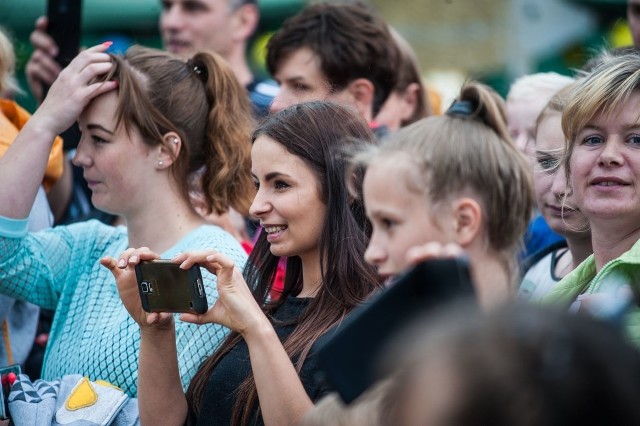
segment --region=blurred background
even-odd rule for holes
[[[444,106],[466,78],[475,78],[484,81],[504,95],[512,81],[521,75],[541,71],[554,71],[564,74],[571,74],[593,55],[604,48],[631,45],[632,41],[626,20],[626,0],[370,0],[379,13],[410,42],[416,51],[427,81],[441,92]],[[87,46],[108,40],[114,41],[114,50],[125,50],[129,44],[138,43],[154,47],[161,47],[157,26],[161,0],[83,0],[83,45]],[[24,66],[31,52],[28,38],[37,17],[46,14],[47,0],[0,0],[0,24],[13,36],[18,60],[17,74],[22,88],[27,90],[24,74]],[[250,48],[251,62],[257,73],[264,73],[264,47],[268,38],[283,20],[299,11],[309,1],[299,0],[259,0],[262,17],[261,27]],[[26,94],[15,99],[32,112],[36,103]]]

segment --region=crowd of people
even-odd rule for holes
[[[35,48],[26,68],[30,90],[40,103],[32,117],[9,98],[19,89],[13,79],[15,58],[9,38],[0,30],[0,115],[0,317],[2,324],[0,367],[18,363],[28,372],[2,384],[13,424],[134,424],[253,425],[435,425],[640,424],[640,287],[640,53],[633,48],[604,52],[574,77],[545,72],[519,78],[505,99],[482,82],[466,81],[451,105],[440,105],[430,86],[424,84],[412,46],[365,3],[316,2],[286,20],[267,43],[267,67],[274,81],[255,78],[245,58],[246,45],[259,23],[259,8],[254,0],[164,0],[159,25],[165,51],[134,45],[122,54],[109,53],[110,41],[83,50],[63,70],[54,59],[57,47],[47,32],[47,18],[38,19],[30,40]],[[369,299],[385,294],[412,266],[444,257],[466,257],[475,294],[475,301],[441,306],[400,333],[379,361],[381,376],[365,393],[348,405],[323,377],[317,353]],[[156,259],[167,259],[184,270],[199,266],[209,306],[205,313],[147,311],[143,307],[136,266]],[[73,144],[57,136],[76,123],[81,133]],[[27,368],[37,346],[47,347],[38,368]],[[84,193],[99,216],[74,204]],[[629,23],[637,22],[639,2],[629,0]],[[43,341],[39,329],[47,317],[38,311],[53,315]]]

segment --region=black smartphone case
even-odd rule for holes
[[[147,312],[157,312],[190,313],[201,314],[207,311],[208,307],[204,285],[201,274],[199,265],[195,265],[187,270],[180,269],[178,265],[166,260],[157,260],[155,261],[142,262],[135,267],[139,291],[143,309]]]
[[[48,24],[47,31],[58,45],[59,51],[55,59],[62,67],[66,67],[79,52],[81,35],[81,20],[82,0],[48,0],[48,6],[47,10]]]
[[[342,323],[333,335],[328,335],[318,350],[318,361],[322,377],[328,385],[338,392],[345,403],[350,403],[380,378],[378,370],[380,359],[387,349],[390,342],[414,320],[426,314],[429,310],[460,298],[472,298],[475,294],[470,278],[467,259],[461,258],[431,260],[420,263],[398,278],[388,287],[354,310]]]

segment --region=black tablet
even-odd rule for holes
[[[345,403],[349,403],[355,399],[379,378],[377,366],[389,343],[414,320],[418,319],[434,308],[455,300],[474,298],[475,294],[469,272],[468,261],[464,258],[448,258],[422,262],[396,278],[392,284],[355,309],[343,322],[334,334],[327,337],[318,350],[318,362],[324,380],[341,396]]]

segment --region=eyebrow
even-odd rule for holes
[[[270,181],[278,177],[286,177],[291,178],[291,176],[284,173],[279,172],[275,171],[276,172],[271,172],[265,175],[265,181]],[[252,176],[255,180],[259,180],[257,176],[252,172],[251,174]]]
[[[304,76],[291,76],[293,77],[288,77],[283,79],[283,81],[291,84],[294,83],[302,83],[300,82],[306,83],[306,80]]]
[[[280,172],[274,171],[276,172],[271,172],[265,175],[265,179],[267,182],[272,180],[278,177],[291,177],[288,175]]]
[[[555,148],[557,149],[539,150],[535,150],[536,156],[540,155],[540,156],[544,155],[549,156],[555,156],[562,155],[564,152],[564,148]]]
[[[116,134],[115,133],[98,124],[88,124],[87,127],[87,129],[91,130],[95,130],[96,129],[101,130],[112,135]]]
[[[637,129],[640,128],[640,121],[632,123],[627,123],[623,125],[623,129],[626,131],[633,129]],[[587,124],[581,131],[581,132],[585,130],[589,130],[604,131],[603,127],[595,124]]]

